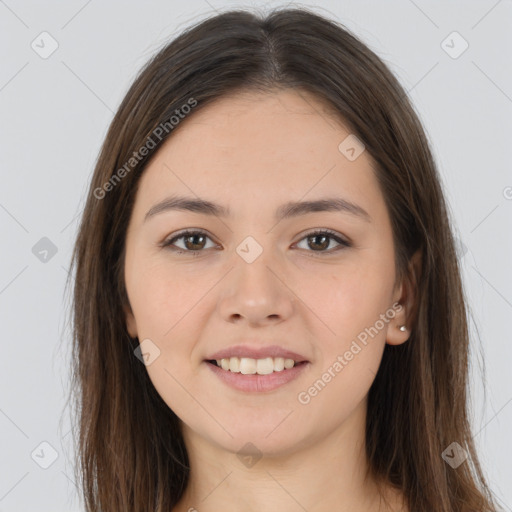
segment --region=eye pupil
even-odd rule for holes
[[[185,237],[185,246],[191,251],[200,249],[204,247],[204,240],[205,236],[201,234],[192,234]],[[195,239],[197,237],[203,239],[203,243],[192,242],[192,245],[187,242],[191,239]],[[195,246],[197,247],[190,247],[190,245]]]
[[[323,240],[323,242],[320,242],[320,249],[324,249],[328,247],[329,245],[329,241],[330,237],[328,236],[323,235],[319,234],[311,235],[308,239],[311,240],[311,239],[315,240],[319,238]],[[307,244],[312,248],[315,243],[311,244],[312,243]]]
[[[310,253],[331,254],[345,247],[350,247],[350,244],[329,231],[316,231],[304,236],[301,240],[301,244],[307,241],[307,245]],[[207,234],[200,231],[186,231],[166,242],[161,245],[168,247],[180,254],[198,255],[204,252],[206,240],[210,238]],[[335,247],[334,250],[328,250],[331,241],[335,241],[338,247]],[[180,240],[185,245],[181,249],[174,244]]]

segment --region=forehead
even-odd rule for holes
[[[233,206],[232,210],[243,209],[253,200],[262,208],[268,200],[279,204],[294,199],[323,197],[337,192],[367,205],[379,200],[380,192],[374,175],[373,162],[365,150],[352,162],[340,151],[339,146],[352,133],[343,121],[326,102],[304,91],[286,90],[269,93],[243,92],[223,97],[189,115],[162,145],[142,176],[139,191],[144,207],[175,192],[206,198],[215,198],[216,202]]]

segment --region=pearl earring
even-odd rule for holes
[[[407,331],[406,330],[406,326],[404,325],[403,325],[399,327],[399,330],[403,332]]]

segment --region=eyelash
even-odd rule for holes
[[[312,250],[306,251],[322,255],[325,254],[331,254],[345,248],[351,247],[351,244],[347,241],[339,237],[336,232],[328,229],[323,229],[310,232],[303,236],[299,241],[299,242],[310,237],[321,235],[328,235],[328,238],[333,239],[340,244],[337,248],[326,251],[314,251]],[[178,254],[190,254],[197,256],[206,249],[192,251],[194,250],[184,250],[171,247],[173,243],[180,239],[195,235],[203,235],[211,239],[207,233],[201,230],[188,230],[180,233],[162,243],[161,247],[166,248]]]

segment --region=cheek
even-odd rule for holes
[[[297,293],[314,314],[309,316],[318,320],[311,327],[314,332],[323,333],[324,347],[322,351],[331,354],[345,348],[360,334],[371,328],[389,308],[392,297],[394,278],[394,270],[392,264],[390,269],[386,259],[362,258],[352,261],[347,259],[346,264],[315,272],[303,272]],[[385,330],[379,322],[378,327],[381,332],[376,338],[382,340],[385,335]]]
[[[153,336],[160,339],[169,338],[183,321],[187,322],[188,316],[199,310],[201,299],[211,286],[207,275],[190,274],[186,270],[173,268],[165,263],[145,267],[139,264],[136,275],[132,276],[131,285],[128,290],[130,299],[139,331],[147,337]]]
[[[308,304],[323,322],[315,321],[317,337],[317,365],[306,387],[301,390],[302,394],[297,397],[300,404],[310,413],[328,410],[333,411],[328,421],[334,425],[348,417],[368,392],[380,365],[385,344],[388,322],[394,315],[390,308],[394,275],[385,265],[370,264],[330,273],[329,279],[318,279],[307,296]]]
[[[181,417],[198,414],[197,407],[189,394],[194,388],[194,378],[198,372],[197,361],[193,361],[195,343],[201,336],[202,323],[199,319],[207,302],[205,294],[212,286],[207,276],[200,277],[196,275],[178,271],[165,264],[158,264],[146,269],[142,269],[133,285],[134,295],[134,312],[139,332],[145,338],[150,338],[158,348],[159,354],[150,365],[146,367],[149,377],[158,393],[171,409]]]

